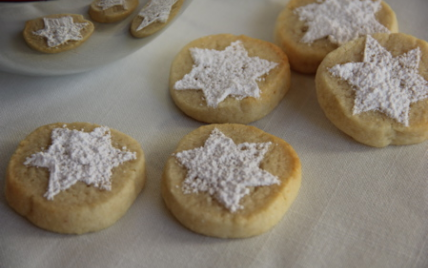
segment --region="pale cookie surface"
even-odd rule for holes
[[[179,12],[185,0],[150,0],[143,8],[135,18],[131,21],[130,31],[131,35],[137,38],[142,38],[153,34],[159,31],[167,25]]]
[[[291,0],[277,18],[275,30],[275,41],[289,56],[291,68],[296,71],[304,73],[315,73],[320,63],[326,55],[341,45],[360,36],[380,32],[398,32],[398,26],[396,16],[393,10],[384,1],[370,0]]]
[[[94,26],[92,22],[84,19],[83,15],[71,14],[55,14],[31,20],[26,22],[23,34],[24,39],[30,47],[38,51],[46,53],[57,53],[73,49],[79,46],[91,36],[94,30]]]
[[[199,121],[210,123],[249,123],[262,118],[272,111],[279,103],[288,91],[290,86],[290,68],[287,57],[280,48],[271,43],[241,35],[237,36],[229,34],[220,34],[201,38],[188,43],[178,54],[171,65],[169,87],[171,96],[177,106],[187,115]]]
[[[5,190],[7,203],[18,213],[40,228],[59,233],[79,234],[96,231],[109,227],[125,214],[143,188],[145,180],[145,161],[144,154],[139,143],[132,138],[116,130],[87,123],[73,123],[69,124],[55,123],[38,128],[23,140],[10,160],[6,174],[6,185]],[[92,151],[91,146],[98,147]],[[95,140],[99,141],[95,144],[91,145]],[[111,140],[107,133],[111,133]],[[95,155],[91,152],[100,152]]]
[[[428,138],[428,61],[428,43],[411,36],[397,33],[398,34],[377,34],[349,42],[328,55],[321,64],[316,75],[316,87],[319,104],[324,111],[328,119],[341,130],[363,144],[378,147],[419,143]]]
[[[204,235],[225,238],[241,238],[255,236],[267,231],[277,224],[282,218],[297,195],[301,184],[301,164],[298,156],[292,147],[283,140],[254,127],[237,124],[215,124],[201,127],[193,131],[184,137],[165,165],[162,181],[162,195],[166,205],[171,212],[184,226],[193,231]]]
[[[139,2],[138,0],[94,0],[91,4],[88,12],[91,18],[95,21],[103,23],[108,23],[117,22],[122,20],[129,16],[138,6]]]

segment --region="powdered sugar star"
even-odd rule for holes
[[[46,151],[36,153],[27,158],[24,164],[29,165],[48,168],[50,173],[48,189],[44,196],[50,200],[61,191],[67,189],[79,181],[106,190],[111,190],[111,181],[112,169],[127,161],[136,159],[136,153],[132,152],[119,150],[111,145],[111,135],[110,130],[106,127],[98,127],[89,133],[76,130],[71,130],[67,128],[57,128],[53,130],[51,135],[52,143]]]
[[[151,24],[154,22],[158,21],[159,22],[164,23],[168,20],[172,7],[177,1],[178,0],[151,0],[147,6],[140,11],[139,16],[144,18],[140,25],[139,26],[136,30],[138,31]]]
[[[326,37],[333,43],[340,45],[364,35],[382,32],[389,33],[388,29],[376,20],[375,15],[381,8],[381,1],[363,0],[324,0],[326,1],[317,0],[319,2],[296,8],[295,11],[301,21],[306,21],[308,26],[308,30],[303,37],[301,41],[305,43],[311,43],[316,40]]]
[[[80,32],[83,29],[89,24],[87,23],[74,23],[72,16],[66,16],[58,18],[43,18],[45,28],[32,33],[47,38],[47,43],[48,47],[54,47],[62,44],[70,40],[76,40],[74,41],[82,40],[83,38]]]
[[[247,97],[252,97],[256,98],[260,97],[260,90],[256,81],[262,76],[278,65],[277,63],[268,61],[257,57],[249,57],[241,41],[235,41],[223,51],[209,49],[191,48],[190,51],[194,62],[193,69],[180,80],[176,82],[174,88],[177,90],[200,89],[203,91],[208,106],[215,107],[230,95],[236,98],[241,99]]]
[[[115,6],[122,6],[125,10],[127,9],[126,2],[125,0],[100,0],[97,2],[97,6],[100,7],[101,7],[102,10],[105,10]]]
[[[371,36],[367,35],[363,62],[353,62],[335,66],[328,70],[335,76],[342,78],[352,85],[356,93],[353,110],[353,114],[358,114],[366,111],[377,110],[384,113],[388,116],[407,126],[409,125],[409,116],[410,104],[426,98],[428,98],[428,83],[419,73],[418,69],[421,56],[421,52],[419,47],[397,57],[393,57],[391,53],[384,48]]]
[[[188,169],[187,175],[182,186],[183,192],[187,194],[200,192],[207,192],[212,195],[222,204],[233,213],[242,208],[239,203],[242,198],[250,193],[248,187],[255,186],[265,186],[275,184],[280,184],[279,179],[275,176],[264,170],[260,169],[259,165],[268,150],[271,143],[244,143],[236,145],[232,139],[226,136],[218,129],[214,129],[202,147],[176,153],[175,156],[180,163]]]

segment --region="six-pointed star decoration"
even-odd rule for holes
[[[217,129],[214,129],[202,147],[176,153],[175,156],[180,163],[187,168],[187,174],[182,186],[183,191],[185,194],[201,192],[207,192],[212,195],[222,204],[233,213],[242,207],[239,203],[241,199],[250,192],[248,187],[255,186],[263,186],[281,183],[279,179],[275,176],[264,170],[260,169],[259,165],[268,150],[271,143],[244,143],[236,145],[232,139],[226,136]]]
[[[223,51],[209,49],[191,48],[190,50],[194,63],[192,70],[180,80],[176,82],[174,88],[177,90],[202,90],[204,94],[206,102],[208,106],[215,107],[230,95],[238,99],[249,97],[259,98],[260,94],[260,90],[256,81],[263,75],[268,73],[272,69],[277,66],[277,63],[268,61],[257,57],[249,57],[241,41],[235,41]]]
[[[154,22],[159,22],[164,23],[168,20],[172,7],[177,1],[178,0],[151,0],[147,6],[140,11],[139,16],[144,18],[139,27],[135,30],[139,31],[145,27],[153,23]]]
[[[366,41],[363,62],[353,62],[335,66],[329,69],[330,73],[334,76],[339,77],[347,81],[352,86],[356,93],[353,110],[353,115],[372,110],[377,110],[384,113],[388,116],[407,126],[409,125],[409,116],[410,104],[428,97],[428,83],[418,72],[421,53],[419,47],[397,57],[393,57],[391,53],[384,48],[371,36],[367,36]]]
[[[99,0],[99,3],[98,1],[97,6],[102,8],[102,10],[105,10],[115,6],[122,6],[125,10],[127,9],[126,2],[125,0]]]
[[[48,168],[50,173],[48,189],[44,196],[50,200],[61,191],[67,189],[79,181],[106,190],[111,190],[111,181],[112,169],[127,161],[136,159],[136,152],[123,151],[116,148],[111,145],[111,135],[110,130],[106,127],[99,127],[89,133],[81,131],[64,128],[57,128],[53,130],[51,136],[52,142],[47,151],[36,153],[27,158],[24,164],[29,165]]]
[[[83,38],[80,31],[86,27],[87,23],[74,23],[72,16],[65,16],[58,18],[43,18],[44,22],[44,29],[39,30],[33,33],[36,35],[42,36],[47,38],[47,45],[50,47],[54,47],[62,44],[70,40],[82,40]]]
[[[381,8],[381,1],[363,0],[326,0],[319,3],[315,3],[296,8],[295,11],[301,21],[306,21],[308,28],[301,41],[305,43],[311,43],[316,40],[326,37],[333,43],[341,45],[358,37],[370,34],[382,32],[389,33],[388,29],[376,20],[375,15]]]

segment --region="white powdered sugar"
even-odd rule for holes
[[[70,40],[76,40],[74,41],[82,40],[83,38],[80,32],[83,29],[89,24],[87,23],[73,23],[73,17],[69,16],[65,16],[58,18],[43,18],[44,22],[44,29],[39,30],[33,33],[33,34],[45,37],[47,38],[47,43],[48,47],[55,47],[65,43]]]
[[[296,8],[294,12],[298,15],[300,20],[306,22],[308,29],[300,42],[311,43],[316,40],[327,37],[332,43],[340,45],[364,35],[383,32],[384,33],[389,33],[388,29],[376,20],[375,15],[381,8],[381,1],[363,0],[317,0],[319,2]]]
[[[126,4],[126,0],[99,0],[96,5],[99,7],[101,7],[102,10],[105,10],[115,6],[122,6],[126,11],[127,7]]]
[[[178,0],[151,0],[146,7],[145,7],[139,12],[139,16],[144,18],[139,27],[135,30],[139,31],[145,27],[153,23],[153,22],[157,22],[166,23],[169,17],[172,7],[177,1]]]
[[[242,198],[250,193],[249,187],[273,185],[281,183],[277,177],[262,169],[259,166],[271,144],[270,142],[264,143],[244,143],[236,145],[232,139],[226,136],[218,129],[214,129],[202,147],[176,153],[175,156],[180,163],[187,168],[187,175],[182,185],[182,189],[185,194],[205,192],[213,196],[232,213],[244,207],[239,204]]]
[[[50,173],[48,189],[44,196],[51,201],[59,192],[67,189],[79,181],[85,182],[88,185],[92,185],[104,190],[111,190],[111,181],[112,169],[127,161],[136,159],[136,153],[128,151],[124,147],[122,150],[115,148],[111,145],[111,134],[109,128],[105,127],[100,127],[96,128],[90,133],[71,129],[65,128],[57,128],[52,131],[51,135],[52,143],[46,151],[36,153],[27,158],[24,164],[39,167],[43,167],[48,168]]]
[[[354,101],[353,114],[358,114],[366,111],[375,110],[382,112],[405,126],[409,126],[409,116],[410,104],[420,100],[428,98],[428,83],[419,73],[418,69],[421,56],[421,52],[419,48],[414,49],[402,55],[395,57],[383,47],[371,36],[367,36],[366,41],[363,62],[353,62],[334,66],[328,70],[333,76],[341,78],[347,81],[352,86],[356,93],[356,97]]]
[[[211,107],[215,107],[229,96],[239,99],[249,97],[260,98],[260,90],[257,82],[260,78],[278,65],[277,63],[265,60],[258,57],[249,57],[247,52],[241,41],[238,40],[232,43],[222,51],[210,49],[191,48],[190,50],[194,63],[192,70],[181,79],[175,83],[174,88],[177,90],[202,90],[204,94],[207,105]]]

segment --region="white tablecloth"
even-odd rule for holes
[[[276,18],[286,1],[262,0],[194,0],[181,16],[157,38],[134,53],[115,62],[84,73],[51,77],[32,77],[0,72],[0,193],[4,193],[4,178],[7,165],[20,140],[37,127],[49,123],[83,121],[105,125],[129,134],[141,143],[147,158],[147,185],[126,215],[110,228],[99,232],[78,236],[56,234],[39,229],[17,214],[6,203],[4,194],[0,194],[0,267],[63,267],[320,267],[428,267],[428,142],[409,146],[391,146],[380,150],[357,143],[334,127],[326,118],[317,103],[313,76],[292,73],[292,88],[277,108],[263,119],[250,124],[288,141],[300,155],[303,168],[302,186],[299,195],[281,222],[271,231],[253,238],[226,240],[207,237],[193,233],[180,225],[166,209],[160,194],[160,181],[164,163],[184,135],[202,125],[181,113],[171,100],[168,91],[168,78],[171,61],[182,46],[195,39],[207,35],[221,33],[243,34],[273,42],[273,31]],[[400,31],[428,41],[428,0],[387,0],[398,16]]]

